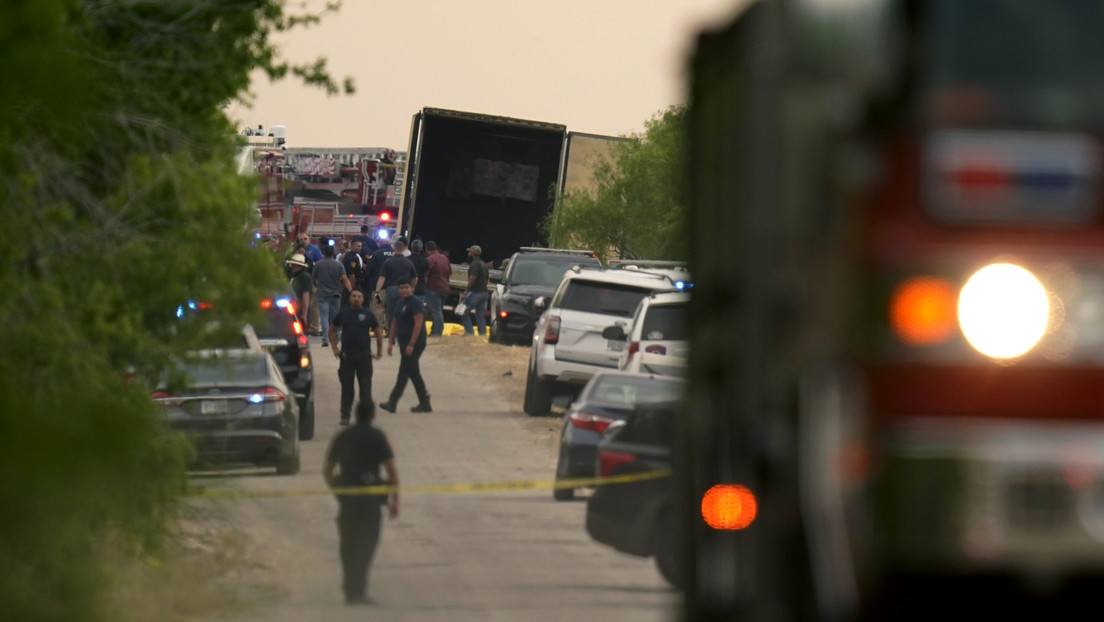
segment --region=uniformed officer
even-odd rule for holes
[[[399,514],[398,476],[392,449],[384,433],[372,425],[375,412],[372,402],[362,398],[356,410],[356,425],[342,431],[334,439],[327,451],[323,467],[323,475],[328,487],[355,487],[387,485],[392,487],[390,495],[338,494],[339,512],[337,519],[340,553],[343,569],[343,590],[347,604],[369,604],[373,602],[368,595],[368,573],[380,538],[382,506],[389,503],[389,515],[392,520]],[[386,471],[386,479],[380,477],[380,466]]]
[[[365,298],[362,289],[356,288],[349,293],[349,307],[340,310],[329,327],[328,339],[335,357],[340,359],[338,374],[341,385],[340,417],[342,425],[349,425],[350,412],[354,399],[354,379],[359,385],[359,400],[372,402],[371,384],[373,372],[373,359],[380,359],[382,355],[382,331],[374,314],[364,306]],[[376,354],[372,354],[371,333],[375,332]],[[337,338],[337,331],[341,328],[340,347]]]

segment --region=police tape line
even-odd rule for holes
[[[373,495],[391,495],[397,488],[403,495],[434,494],[570,489],[630,483],[665,478],[672,473],[668,470],[656,470],[646,472],[603,477],[571,478],[552,480],[507,481],[457,484],[415,485],[401,485],[397,487],[388,485],[261,491],[250,491],[206,488],[193,491],[185,495],[194,498],[223,499],[296,497],[328,495],[350,496]]]

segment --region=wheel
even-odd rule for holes
[[[497,314],[492,314],[490,325],[488,331],[488,341],[491,343],[504,343],[501,337],[500,323]]]
[[[531,416],[547,416],[551,410],[552,394],[550,384],[546,381],[541,380],[536,373],[535,368],[531,368],[527,377],[527,381],[524,402],[524,411]]]
[[[556,501],[572,501],[575,497],[575,488],[559,488],[560,480],[569,477],[565,450],[561,445],[557,465],[555,482],[556,486],[553,490],[553,496]]]
[[[314,399],[309,399],[305,407],[301,410],[299,424],[299,440],[312,440],[315,433],[315,424]]]
[[[681,560],[678,550],[678,537],[676,532],[670,528],[670,514],[664,513],[658,522],[660,528],[656,530],[656,539],[654,545],[654,554],[656,567],[665,580],[673,586],[680,589],[685,588],[684,574],[680,565]]]
[[[292,475],[297,474],[300,470],[300,456],[298,450],[294,455],[288,456],[281,455],[277,460],[276,471],[277,475]]]

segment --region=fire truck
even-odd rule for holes
[[[686,619],[876,619],[879,605],[932,577],[957,584],[999,577],[1041,594],[1081,580],[1098,586],[1104,575],[1104,71],[1097,25],[1104,25],[1104,4],[1088,0],[1017,1],[1013,0],[762,0],[745,3],[731,24],[700,36],[692,62],[690,155],[692,271],[690,386],[677,445],[678,539],[687,578],[683,614]]]
[[[351,149],[329,148],[299,148],[251,143],[247,157],[251,157],[253,166],[260,176],[260,194],[257,207],[261,214],[260,234],[291,238],[304,231],[314,238],[346,239],[362,234],[363,228],[375,238],[388,238],[395,233],[399,200],[397,191],[402,187],[405,155],[388,148]]]

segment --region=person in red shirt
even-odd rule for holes
[[[438,251],[435,241],[430,240],[425,243],[425,248],[428,253],[427,257],[428,265],[426,273],[426,305],[432,320],[432,325],[428,337],[440,337],[443,333],[443,303],[450,291],[449,280],[452,272],[451,265],[447,257]]]

